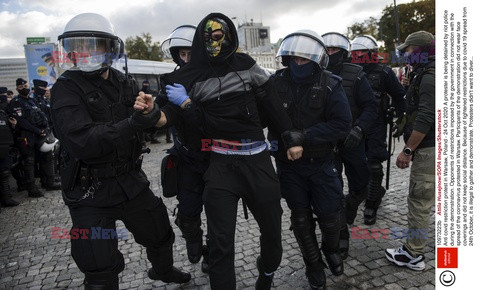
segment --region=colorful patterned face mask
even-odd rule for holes
[[[228,41],[225,40],[225,29],[223,24],[216,20],[211,19],[207,21],[205,28],[204,37],[207,51],[209,55],[215,57],[221,52],[222,44],[228,44]]]

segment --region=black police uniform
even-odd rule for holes
[[[386,191],[382,185],[383,175],[384,177],[382,162],[388,159],[390,153],[387,150],[387,124],[390,117],[388,110],[390,106],[394,106],[398,117],[402,116],[406,109],[405,95],[405,91],[392,69],[384,64],[378,63],[366,63],[363,67],[375,95],[379,109],[379,113],[375,122],[367,132],[366,139],[366,152],[370,173],[369,189],[365,205],[364,219],[367,224],[374,224],[376,220],[376,212]],[[390,103],[389,97],[392,98]]]
[[[85,275],[85,285],[107,285],[118,288],[118,274],[125,268],[124,259],[117,247],[117,239],[92,239],[92,228],[110,229],[115,230],[115,220],[122,220],[137,242],[146,247],[147,257],[153,266],[148,277],[157,276],[165,282],[178,282],[171,276],[179,271],[173,267],[172,245],[174,241],[174,235],[164,203],[149,188],[149,182],[145,174],[141,169],[141,129],[153,126],[159,118],[158,108],[150,113],[158,116],[148,117],[148,121],[142,125],[138,121],[143,115],[137,112],[132,115],[132,88],[121,73],[109,68],[109,78],[105,80],[99,76],[88,76],[79,71],[67,71],[57,81],[52,90],[52,118],[62,146],[61,176],[64,200],[69,207],[74,229],[89,229],[88,239],[72,239],[72,255],[79,268]]]
[[[203,243],[203,231],[201,227],[201,214],[203,210],[203,203],[202,196],[205,185],[203,176],[207,169],[209,164],[209,152],[201,149],[201,131],[195,124],[197,117],[194,110],[182,110],[171,104],[166,103],[167,98],[164,92],[164,86],[155,101],[169,117],[165,126],[172,128],[174,145],[167,152],[176,158],[176,173],[177,179],[176,183],[177,187],[178,212],[175,222],[182,233],[182,237],[186,240],[188,257],[191,263],[197,263],[203,254],[204,259],[202,263],[202,269],[204,272],[208,271],[208,237],[206,247],[202,247]],[[162,78],[167,78],[169,75],[163,75]]]
[[[11,128],[9,121],[9,117],[6,111],[7,103],[5,95],[0,95],[0,163],[0,202],[2,206],[15,206],[19,203],[12,199],[11,189],[9,184],[10,180],[10,171],[12,163],[12,159],[10,155],[11,147],[14,142],[13,136]]]
[[[342,85],[345,91],[349,104],[352,115],[352,127],[358,126],[363,134],[370,129],[377,117],[378,108],[371,88],[365,74],[360,66],[349,63],[342,63],[339,71],[331,70],[342,78]],[[349,192],[355,195],[366,197],[366,190],[369,178],[369,173],[365,151],[365,141],[363,137],[357,146],[352,147],[342,141],[339,143],[338,150],[341,163],[337,167],[341,174],[342,168],[342,163],[345,167],[345,171],[348,182]]]
[[[348,193],[345,204],[345,219],[342,226],[339,245],[341,254],[343,259],[348,258],[349,242],[349,234],[347,223],[352,224],[357,212],[358,205],[366,198],[368,190],[367,187],[370,177],[365,150],[365,133],[376,120],[378,112],[377,104],[371,88],[362,67],[357,65],[346,62],[329,63],[328,68],[334,73],[342,77],[342,84],[349,102],[353,122],[351,132],[360,129],[361,140],[356,140],[357,144],[348,143],[347,140],[341,140],[338,145],[337,160],[337,167],[343,184],[342,170],[345,165],[345,172],[348,182]],[[353,203],[356,207],[352,208]]]
[[[36,152],[36,164],[40,174],[40,178],[43,189],[44,187],[47,191],[50,190],[56,190],[60,189],[60,183],[55,180],[55,165],[57,158],[55,150],[47,152],[40,152],[38,149]],[[47,134],[51,134],[51,138],[53,138],[54,132],[53,125],[51,117],[51,112],[50,101],[44,98],[45,90],[39,88],[40,86],[45,87],[49,84],[45,81],[37,79],[33,80],[34,86],[34,92],[33,97],[37,103],[38,106],[46,117],[47,119]],[[39,143],[43,142],[44,139],[40,139]]]
[[[35,162],[35,154],[36,148],[42,140],[48,129],[48,118],[40,108],[35,100],[27,96],[18,95],[9,103],[9,114],[17,120],[18,133],[15,143],[20,152],[23,166],[23,180],[30,196],[34,197],[43,196],[43,195],[38,189],[35,184],[35,172],[34,168]]]
[[[338,173],[335,167],[333,150],[336,143],[347,135],[351,127],[352,118],[345,93],[341,85],[340,78],[324,70],[318,71],[306,79],[299,82],[293,82],[290,67],[277,71],[274,77],[275,86],[281,101],[292,121],[294,128],[303,131],[305,135],[304,148],[302,159],[295,161],[287,160],[285,150],[278,131],[269,130],[269,142],[280,140],[279,150],[272,152],[276,160],[282,195],[291,210],[291,225],[306,264],[306,275],[312,287],[323,287],[325,283],[325,275],[322,268],[322,260],[315,232],[315,225],[312,212],[318,217],[318,221],[322,234],[322,249],[332,272],[336,275],[340,275],[343,271],[343,263],[337,256],[342,213],[341,209],[342,189]],[[284,57],[283,63],[287,63],[289,57]]]

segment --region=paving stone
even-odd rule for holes
[[[4,227],[0,241],[0,288],[30,289],[83,289],[83,275],[71,257],[70,240],[51,240],[51,227],[59,227],[68,229],[72,226],[67,207],[63,203],[60,192],[46,192],[45,198],[29,199],[24,191],[16,196],[21,203],[18,207],[2,209],[1,217]],[[416,272],[392,265],[384,256],[384,249],[401,246],[402,240],[382,239],[351,239],[349,256],[344,262],[345,270],[343,276],[334,276],[326,269],[327,289],[385,289],[389,290],[406,289],[434,289],[435,256],[433,235],[434,229],[434,220],[432,216],[429,240],[426,250],[426,271]],[[131,234],[124,240],[119,240],[119,249],[123,253],[127,268],[120,275],[120,289],[180,289],[205,290],[210,289],[208,275],[201,272],[200,263],[192,265],[187,261],[185,242],[178,228],[174,223],[173,211],[178,202],[175,198],[163,198],[172,226],[177,237],[174,245],[174,265],[192,274],[192,281],[184,285],[166,284],[160,281],[153,281],[148,278],[146,272],[151,265],[147,260],[145,247],[137,244]],[[250,213],[248,221],[243,217],[243,208],[240,201],[238,208],[235,253],[235,267],[238,289],[253,289],[258,274],[255,262],[260,253],[258,225]],[[372,226],[363,225],[363,204],[359,208],[354,226],[366,230],[407,226],[406,215],[407,211],[406,200],[408,193],[408,173],[392,166],[391,171],[390,189],[387,193],[379,210],[377,223]],[[305,266],[296,240],[290,228],[290,210],[283,199],[282,206],[284,213],[282,220],[282,245],[284,249],[281,264],[274,277],[275,288],[283,290],[310,289],[305,274]],[[158,164],[170,144],[148,144],[152,152],[144,157],[144,169],[151,182],[151,187],[156,195],[160,196]],[[206,227],[205,214],[202,212],[202,222],[204,231]],[[124,224],[118,220],[116,228],[125,228]],[[317,236],[321,241],[321,233],[317,227]],[[404,147],[397,144],[396,151]]]

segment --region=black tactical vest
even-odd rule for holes
[[[109,96],[95,81],[91,81],[84,76],[83,73],[76,71],[67,71],[62,74],[57,81],[73,81],[83,93],[82,97],[82,101],[86,106],[90,116],[93,121],[98,124],[113,124],[130,117],[133,112],[133,106],[136,94],[136,85],[127,83],[125,75],[114,69],[110,69],[111,77],[115,88],[119,91],[111,92]],[[135,160],[141,155],[142,144],[144,139],[142,133],[136,133],[136,144],[125,144],[124,154],[116,153],[119,155],[125,155],[130,149],[125,148],[131,146],[133,151],[132,159]],[[121,160],[111,160],[111,157],[105,156],[104,160],[96,160],[96,163],[113,163],[124,162]]]
[[[34,99],[30,98],[27,99],[19,96],[16,99],[18,103],[21,107],[23,113],[26,119],[34,126],[40,129],[45,129],[49,126],[48,119],[47,115],[43,112]]]
[[[435,61],[430,61],[423,67],[415,71],[411,74],[410,85],[406,94],[407,108],[407,119],[409,123],[413,123],[416,117],[418,111],[419,101],[419,89],[421,81],[424,75],[428,73],[435,74]]]
[[[274,84],[281,101],[289,116],[292,121],[294,129],[302,129],[310,127],[318,123],[326,121],[324,103],[327,96],[338,83],[341,80],[328,71],[323,70],[318,81],[302,97],[295,100],[292,90],[290,76],[286,74],[286,69],[277,72],[274,78]],[[325,144],[310,146],[304,146],[303,158],[321,158],[331,153],[333,149],[333,144]],[[274,156],[279,158],[286,157],[284,154]],[[285,151],[282,143],[280,151]],[[272,136],[269,132],[269,139],[272,140]]]
[[[360,116],[361,112],[360,108],[357,106],[355,93],[356,91],[358,81],[366,74],[361,66],[349,63],[343,63],[342,69],[340,75],[342,79],[342,85],[345,91],[348,100],[352,115],[352,121],[354,122]]]
[[[387,66],[384,64],[380,64],[376,63],[373,67],[367,74],[367,78],[373,91],[376,101],[379,106],[379,112],[383,112],[383,113],[387,112],[387,111],[390,106],[390,101],[387,93],[386,92],[385,85],[383,82],[383,78],[382,76],[386,74],[385,67]]]

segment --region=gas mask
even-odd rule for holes
[[[226,23],[220,19],[216,18],[214,19],[209,19],[206,24],[204,34],[205,43],[207,52],[210,56],[215,57],[219,55],[223,46],[229,45],[229,41],[225,39],[228,31],[228,27]]]

